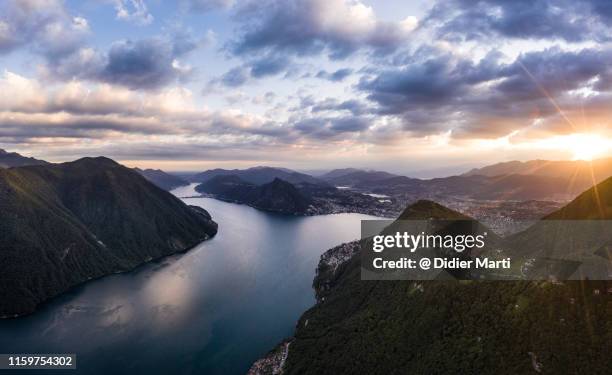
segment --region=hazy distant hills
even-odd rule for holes
[[[328,172],[319,175],[320,178],[325,179],[330,179],[347,175],[353,173],[358,172],[362,172],[365,170],[354,168],[342,168],[340,169],[334,169]]]
[[[500,163],[469,171],[464,176],[482,175],[491,177],[511,174],[561,178],[566,180],[565,184],[570,191],[575,191],[580,192],[612,176],[612,158],[607,158],[590,161],[556,161],[536,160],[524,162],[515,161]]]
[[[49,164],[48,162],[34,158],[26,157],[14,152],[10,153],[4,150],[0,149],[0,168],[7,168],[24,166],[33,165],[42,165]]]
[[[165,190],[169,191],[179,187],[189,185],[189,183],[181,178],[170,174],[158,169],[147,169],[143,170],[139,168],[134,168],[137,172],[143,176],[148,180],[153,183],[157,186]]]
[[[24,167],[0,170],[0,290],[0,317],[32,312],[39,303],[89,279],[133,268],[149,260],[191,248],[216,233],[217,226],[205,210],[188,206],[172,195],[155,186],[134,171],[105,158],[86,158],[69,163]]]
[[[573,161],[549,161],[511,162],[497,164],[479,169],[475,169],[462,175],[429,179],[421,179],[396,175],[381,171],[368,171],[351,168],[334,170],[319,177],[335,186],[343,186],[358,191],[395,196],[406,196],[414,201],[421,199],[451,198],[453,197],[480,200],[568,200],[612,175],[612,159],[602,159],[593,162]]]
[[[379,179],[369,179],[356,182],[352,187],[357,190],[395,196],[400,195],[406,195],[415,197],[415,199],[443,197],[448,198],[456,197],[480,200],[545,200],[568,199],[577,193],[568,189],[566,180],[559,178],[540,176],[506,175],[492,177],[477,175],[471,176],[454,176],[424,180],[401,176]]]
[[[397,175],[382,171],[369,171],[350,168],[345,169],[339,169],[333,170],[319,177],[320,178],[335,186],[349,186],[347,187],[357,186],[371,182],[381,181],[395,177],[397,177]]]
[[[190,179],[191,182],[196,182],[203,183],[217,176],[221,176],[234,175],[246,182],[258,185],[269,183],[277,178],[293,184],[304,183],[308,183],[320,185],[326,185],[325,182],[312,176],[287,169],[282,168],[264,167],[256,167],[242,170],[236,169],[232,170],[220,169],[215,169],[202,172],[192,176]]]
[[[498,169],[494,166],[482,168],[482,174],[474,170],[466,174],[441,178],[421,179],[397,175],[383,171],[365,170],[353,168],[337,169],[316,177],[286,169],[265,167],[259,167],[242,170],[213,169],[193,176],[189,180],[203,183],[198,190],[224,200],[247,204],[261,208],[273,206],[271,201],[264,205],[255,205],[257,186],[265,185],[277,179],[287,182],[301,194],[295,196],[311,202],[308,214],[323,214],[343,212],[356,212],[372,214],[388,217],[397,215],[405,204],[423,199],[437,200],[500,201],[516,202],[529,201],[569,201],[593,184],[581,179],[570,180],[567,175],[567,169],[560,167],[563,163],[536,161],[532,163],[518,163],[518,165],[528,164],[538,165],[540,173],[522,174],[520,168],[511,168],[505,167]],[[291,205],[287,199],[275,206],[277,211],[282,206],[281,212],[289,213],[292,207],[302,207],[302,204]],[[610,159],[594,163],[597,167],[600,175],[606,173]],[[305,214],[300,210],[292,213]],[[549,167],[547,163],[556,167]]]
[[[255,185],[267,184],[278,178],[295,186],[305,196],[313,195],[304,191],[306,186],[319,186],[327,188],[326,195],[332,193],[338,197],[343,195],[330,187],[340,187],[345,192],[368,194],[388,197],[394,201],[403,202],[414,202],[421,199],[444,200],[454,199],[480,201],[569,201],[588,188],[612,175],[612,159],[601,159],[593,162],[573,161],[545,161],[515,162],[501,163],[470,171],[462,175],[439,178],[422,179],[403,176],[381,171],[352,168],[336,169],[315,177],[302,173],[282,168],[258,167],[241,170],[213,169],[191,176],[190,182],[207,182],[218,176],[234,176],[240,178],[242,184],[247,183]],[[396,207],[391,210],[383,209],[383,211],[398,213],[401,207]],[[230,199],[238,203],[242,199]],[[320,212],[334,212],[329,209]],[[233,196],[235,191],[228,195]]]
[[[536,373],[539,368],[545,373],[578,373],[587,368],[594,374],[608,374],[610,366],[609,354],[612,349],[612,330],[609,324],[609,296],[594,294],[594,288],[605,289],[605,283],[593,282],[554,284],[550,282],[453,282],[367,281],[361,280],[360,242],[352,242],[335,247],[322,255],[314,282],[318,303],[302,315],[289,346],[283,346],[285,362],[283,374],[329,374],[352,373],[385,374],[396,373],[401,369],[410,369],[410,373],[440,373],[517,374]],[[408,207],[400,216],[405,220],[439,219],[464,220],[463,215],[432,202],[421,201]],[[590,218],[597,210],[590,192],[586,193],[560,212],[576,214],[581,218]],[[608,205],[611,192],[607,182],[597,188],[606,192]]]

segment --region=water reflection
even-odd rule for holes
[[[142,372],[153,374],[186,374],[195,373],[218,374],[243,374],[252,362],[272,348],[277,342],[291,333],[299,315],[314,303],[311,283],[319,256],[326,249],[359,236],[360,220],[369,217],[351,214],[314,217],[289,217],[269,214],[244,206],[203,198],[188,198],[186,203],[205,207],[219,224],[219,232],[216,237],[183,254],[172,256],[125,274],[114,275],[85,284],[50,302],[33,315],[15,320],[0,321],[0,353],[34,352],[73,352],[78,354],[78,370],[68,373],[107,374]],[[195,196],[192,186],[174,192],[178,196]]]

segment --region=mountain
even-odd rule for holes
[[[454,176],[425,180],[401,176],[394,177],[377,180],[363,181],[353,185],[353,189],[392,196],[409,196],[412,200],[425,199],[448,199],[453,197],[480,200],[513,200],[517,201],[534,200],[564,200],[574,196],[580,192],[568,189],[566,180],[549,176],[523,175],[504,175],[491,177],[479,175],[471,175],[469,176]]]
[[[307,214],[312,202],[310,198],[302,194],[295,186],[288,182],[277,178],[270,182],[262,185],[257,185],[246,181],[235,175],[219,175],[197,186],[195,190],[201,193],[211,194],[220,199],[249,205],[256,208],[277,213],[302,215]]]
[[[10,153],[4,150],[0,149],[0,168],[5,168],[18,167],[32,165],[45,165],[50,163],[45,161],[29,157],[25,157],[17,153]]]
[[[563,208],[547,216],[545,219],[550,220],[612,220],[612,176],[596,186],[586,191],[579,196]]]
[[[543,257],[567,261],[580,262],[578,273],[591,279],[607,279],[612,269],[612,265],[602,261],[600,254],[604,252],[610,253],[608,249],[612,249],[612,202],[612,177],[586,191],[564,207],[548,215],[526,230],[511,236],[512,247],[518,250],[518,254],[532,258]]]
[[[536,160],[524,162],[515,161],[500,163],[469,171],[463,176],[470,176],[479,175],[492,177],[497,176],[513,174],[524,175],[532,175],[565,179],[565,187],[569,190],[578,192],[583,191],[604,180],[612,175],[612,158],[605,158],[592,161],[558,161]]]
[[[262,167],[255,167],[243,170],[236,169],[232,170],[218,169],[209,170],[192,176],[190,181],[202,183],[207,181],[217,176],[221,176],[234,175],[239,177],[246,182],[258,185],[261,185],[272,182],[276,178],[283,180],[292,184],[307,183],[319,185],[326,185],[325,182],[309,175],[282,168]]]
[[[263,185],[259,185],[246,181],[235,175],[224,175],[215,177],[197,186],[195,191],[210,195],[215,198],[242,204],[246,204],[259,209],[293,215],[313,215],[343,213],[361,213],[384,217],[389,217],[396,212],[395,201],[391,199],[382,199],[355,192],[338,189],[329,185],[303,183],[293,184],[281,179],[276,179],[269,183]]]
[[[579,373],[587,367],[592,374],[608,374],[610,366],[609,352],[612,348],[612,330],[610,326],[609,298],[593,293],[602,283],[588,282],[565,283],[508,281],[499,282],[457,281],[370,281],[361,279],[361,240],[335,247],[322,255],[314,282],[317,304],[302,315],[297,324],[294,336],[284,342],[267,357],[255,363],[251,370],[252,374],[263,374],[272,369],[282,368],[283,374],[341,374],[356,373],[379,374],[402,373],[477,373],[482,374]],[[464,215],[431,202],[422,201],[406,208],[400,218],[407,220],[439,219],[464,220]]]
[[[30,313],[42,302],[84,281],[113,273],[129,270],[147,261],[189,249],[214,235],[218,227],[205,210],[188,206],[174,196],[152,184],[134,171],[106,158],[85,158],[69,163],[23,167],[0,170],[0,291],[0,316],[4,317]]]
[[[335,169],[320,175],[320,178],[325,179],[330,179],[339,177],[347,175],[353,173],[358,172],[362,172],[363,170],[355,168],[343,168],[341,169]]]
[[[161,170],[157,169],[147,169],[143,170],[138,168],[134,168],[135,172],[136,171],[148,180],[157,186],[167,191],[170,191],[176,188],[183,186],[189,185],[189,183],[181,178],[167,173]]]
[[[382,171],[368,171],[349,168],[349,169],[334,170],[320,177],[322,179],[335,186],[348,186],[350,187],[373,182],[379,181],[396,177],[396,175]]]
[[[252,197],[251,204],[253,207],[270,211],[283,213],[302,214],[307,212],[313,201],[305,196],[294,186],[290,183],[276,177],[272,182],[259,186]]]

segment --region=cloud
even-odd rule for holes
[[[333,82],[338,82],[342,81],[353,73],[353,70],[349,68],[343,68],[330,73],[324,70],[319,71],[316,76],[317,78],[326,79]]]
[[[409,22],[385,22],[377,19],[372,8],[354,0],[309,0],[301,1],[295,0],[279,1],[266,0],[262,1],[249,1],[239,7],[235,18],[240,22],[239,37],[227,46],[235,55],[245,55],[255,53],[273,53],[300,56],[313,55],[325,52],[333,59],[345,58],[362,48],[379,52],[391,52],[404,42],[414,25]]]
[[[138,135],[152,137],[170,137],[188,139],[203,136],[221,139],[256,139],[269,138],[290,140],[291,129],[286,124],[274,122],[256,116],[228,111],[211,111],[198,109],[194,104],[191,91],[180,87],[169,88],[153,93],[136,92],[120,86],[105,84],[91,86],[84,82],[75,81],[50,87],[41,85],[38,81],[6,71],[0,78],[0,141],[7,139],[29,141],[36,139],[65,138],[90,139],[104,141],[122,136]]]
[[[154,88],[164,86],[181,78],[186,74],[175,62],[177,58],[186,53],[189,49],[176,50],[176,45],[158,38],[136,41],[127,41],[115,42],[109,50],[107,63],[99,73],[100,81],[124,85],[133,88]]]
[[[133,22],[139,25],[147,25],[153,22],[154,18],[149,12],[146,4],[144,0],[114,0],[114,3],[116,11],[116,15],[117,19]]]
[[[437,34],[442,37],[457,40],[469,40],[500,37],[518,39],[531,39],[564,40],[568,42],[577,42],[589,40],[610,40],[610,33],[609,22],[612,18],[612,7],[608,1],[602,0],[586,0],[580,1],[560,0],[511,1],[495,0],[452,0],[437,3],[430,12],[424,23],[429,26],[437,29]]]
[[[299,120],[292,126],[303,135],[317,139],[328,139],[349,133],[356,133],[367,130],[372,122],[369,119],[361,117],[350,116],[348,117],[331,117],[329,118],[315,117]]]
[[[284,57],[266,57],[261,59],[254,61],[250,63],[251,69],[251,75],[256,78],[279,74],[284,71],[290,65],[290,61]]]
[[[612,68],[608,62],[612,56],[612,51],[597,49],[584,49],[577,51],[566,51],[555,47],[546,50],[524,53],[511,62],[503,63],[498,53],[492,52],[478,62],[440,52],[417,53],[406,58],[403,66],[383,68],[360,81],[358,88],[368,95],[368,99],[377,105],[376,114],[386,116],[398,116],[403,120],[404,128],[416,134],[431,134],[452,129],[455,135],[477,137],[496,137],[506,135],[513,131],[544,123],[555,123],[558,130],[561,123],[568,132],[566,117],[577,116],[582,111],[596,110],[596,98],[607,95],[612,88]],[[568,115],[559,117],[559,108]]]
[[[55,59],[69,54],[80,47],[89,33],[89,26],[87,21],[84,17],[70,15],[66,10],[61,1],[49,0],[8,0],[0,3],[0,54],[9,53],[20,47],[30,46],[50,59]]]
[[[10,0],[0,5],[0,54],[7,53],[23,47],[30,47],[44,59],[39,69],[44,77],[50,81],[79,79],[118,84],[134,89],[156,89],[174,82],[188,79],[194,70],[179,60],[201,45],[202,41],[195,40],[190,33],[183,30],[174,30],[165,35],[137,40],[124,39],[114,42],[107,51],[102,51],[86,46],[86,41],[91,32],[86,18],[70,14],[65,8],[63,2],[58,0]],[[144,1],[125,0],[115,2],[119,18],[144,21],[150,20]]]
[[[250,77],[250,73],[248,69],[244,67],[240,66],[241,67],[236,67],[232,69],[227,72],[221,77],[220,82],[227,86],[232,87],[236,87],[240,86],[244,84],[248,81]]]
[[[178,86],[153,92],[135,91],[121,86],[108,84],[91,84],[84,81],[73,81],[50,86],[11,72],[5,72],[0,79],[0,144],[28,145],[32,149],[43,148],[45,153],[61,156],[97,153],[125,159],[144,158],[194,158],[214,150],[220,150],[213,158],[223,159],[233,155],[257,155],[283,154],[296,145],[307,147],[323,139],[333,142],[342,142],[368,131],[374,120],[367,117],[344,115],[318,117],[314,116],[277,120],[231,110],[202,110],[195,105],[190,91]],[[274,94],[268,91],[264,96],[266,100],[273,100]],[[84,149],[80,144],[90,145]]]
[[[209,86],[214,86],[220,84],[233,88],[241,86],[252,80],[280,74],[284,72],[288,74],[287,71],[291,66],[291,62],[287,58],[280,56],[266,56],[261,58],[249,61],[239,66],[232,68],[220,77],[213,79],[209,82]]]
[[[187,80],[194,70],[189,66],[181,63],[180,59],[198,47],[198,43],[188,34],[179,34],[170,36],[154,37],[138,40],[123,40],[114,42],[106,53],[89,48],[82,48],[56,61],[51,61],[43,68],[44,75],[51,80],[68,80],[75,79],[95,81],[120,85],[133,89],[157,89],[176,82]]]
[[[181,0],[181,4],[189,11],[194,12],[207,12],[216,10],[221,9],[225,9],[229,8],[234,4],[234,0]]]
[[[361,101],[356,99],[352,99],[341,101],[334,98],[327,98],[327,99],[314,103],[306,103],[307,107],[302,109],[310,108],[313,113],[332,111],[340,112],[345,111],[349,112],[355,116],[359,116],[373,112],[366,104]]]

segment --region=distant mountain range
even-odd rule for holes
[[[268,183],[258,184],[246,181],[237,175],[218,175],[203,183],[196,186],[196,191],[223,200],[248,205],[262,210],[292,215],[308,215],[327,214],[345,212],[356,212],[374,214],[385,216],[394,208],[390,200],[380,201],[382,200],[363,194],[341,190],[327,184],[314,184],[306,182],[293,183],[277,178]]]
[[[324,181],[306,174],[282,168],[265,167],[261,166],[242,170],[236,169],[232,170],[220,169],[215,169],[196,174],[190,178],[190,182],[196,182],[201,183],[206,182],[217,176],[226,176],[231,175],[236,176],[246,182],[258,185],[269,183],[277,178],[293,184],[308,183],[318,185],[327,185]]]
[[[402,197],[409,201],[414,201],[422,199],[450,198],[454,197],[481,200],[568,200],[579,192],[569,188],[566,180],[562,178],[532,175],[520,175],[516,174],[495,176],[470,175],[445,177],[426,180],[394,175],[386,172],[378,171],[352,171],[348,173],[333,173],[332,177],[324,175],[320,177],[335,186],[344,186],[356,191],[392,196],[397,198]]]
[[[147,169],[143,170],[139,168],[134,168],[135,172],[136,171],[148,180],[157,186],[167,191],[170,191],[176,188],[183,186],[189,185],[189,182],[177,176],[170,174],[158,169]]]
[[[10,153],[4,150],[0,149],[0,168],[5,168],[18,167],[32,165],[44,165],[49,163],[45,161],[29,157],[25,157],[17,153],[11,152]]]
[[[521,374],[542,372],[551,373],[579,372],[585,368],[590,373],[605,374],[609,372],[609,355],[612,332],[609,326],[609,296],[604,295],[610,283],[593,281],[554,283],[549,281],[533,282],[518,281],[488,282],[365,281],[361,279],[361,240],[335,247],[322,255],[313,284],[318,303],[299,318],[294,336],[286,340],[267,356],[253,365],[250,374],[263,374],[275,371],[285,374],[329,374],[352,373],[383,374],[397,373],[399,369],[408,369],[412,373],[438,373]],[[586,192],[565,207],[547,217],[543,222],[555,219],[612,219],[612,177]],[[404,220],[466,220],[465,216],[433,202],[419,201],[405,209],[400,218]],[[557,247],[559,238],[553,235],[546,238]],[[533,236],[537,234],[528,230],[516,236]]]
[[[344,186],[348,187],[357,186],[378,181],[381,181],[399,176],[383,171],[370,171],[351,168],[339,169],[333,170],[319,177],[323,180],[335,186]]]
[[[577,173],[575,167],[587,165],[580,162],[551,162],[536,161],[527,163],[508,163],[471,171],[463,175],[429,179],[420,179],[397,175],[382,171],[362,170],[354,168],[336,169],[316,177],[286,169],[261,167],[239,170],[214,169],[192,176],[190,180],[202,182],[197,191],[225,200],[247,204],[263,209],[274,206],[270,200],[266,205],[255,204],[257,187],[278,179],[288,183],[300,193],[292,196],[297,200],[293,203],[283,197],[283,202],[278,202],[275,210],[288,213],[295,207],[305,207],[297,201],[309,202],[309,210],[296,209],[293,214],[306,214],[344,212],[357,212],[393,216],[400,212],[402,205],[424,199],[440,201],[459,200],[484,201],[551,201],[566,202],[593,185],[593,177],[585,178],[586,172],[581,168]],[[596,180],[610,171],[612,176],[612,159],[593,162]],[[360,200],[359,195],[373,195]],[[368,203],[373,204],[376,208],[366,208]]]
[[[38,304],[84,281],[113,273],[129,270],[149,260],[186,250],[213,236],[218,226],[204,209],[186,206],[182,201],[152,184],[134,171],[106,158],[85,158],[74,162],[12,168],[0,170],[0,296],[0,317],[6,317],[33,312]]]
[[[612,176],[612,158],[607,158],[590,161],[556,161],[536,160],[524,162],[515,161],[500,163],[469,171],[463,176],[474,176],[479,175],[492,177],[506,175],[524,175],[557,178],[565,179],[565,185],[568,190],[579,192],[589,188],[598,183]]]
[[[612,175],[612,159],[602,159],[591,162],[575,161],[549,161],[515,162],[503,163],[473,170],[462,175],[430,179],[420,179],[395,175],[381,171],[369,171],[350,168],[332,171],[319,177],[332,185],[347,187],[357,191],[388,195],[398,198],[403,196],[406,201],[422,199],[430,199],[455,197],[479,200],[570,200],[580,193]]]

